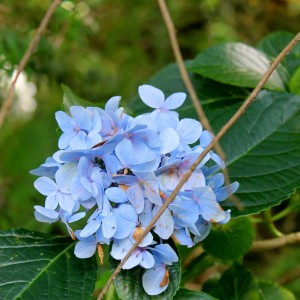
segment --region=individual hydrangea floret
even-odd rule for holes
[[[59,111],[54,115],[62,132],[58,142],[58,150],[39,167],[30,173],[39,177],[34,183],[35,188],[46,197],[44,206],[36,205],[34,214],[37,221],[51,223],[60,221],[64,223],[71,237],[78,240],[74,252],[77,257],[83,259],[91,257],[97,252],[103,262],[103,245],[111,245],[110,255],[117,260],[122,260],[157,213],[185,174],[214,137],[207,131],[203,131],[200,121],[187,118],[180,120],[178,112],[174,111],[184,103],[187,95],[179,91],[166,97],[162,91],[150,85],[141,85],[138,90],[141,100],[154,111],[133,117],[125,113],[125,109],[119,106],[120,96],[110,98],[104,108],[92,107],[70,106],[70,113]],[[205,157],[183,186],[175,199],[157,220],[152,229],[139,244],[123,267],[124,270],[138,267],[146,269],[141,280],[146,293],[152,296],[160,294],[169,287],[169,268],[180,259],[169,243],[171,238],[176,243],[190,247],[202,241],[209,234],[212,224],[226,224],[230,219],[230,210],[224,211],[220,204],[239,188],[236,181],[224,187],[224,175],[218,171],[226,166],[221,158],[211,150]]]

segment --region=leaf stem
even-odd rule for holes
[[[275,226],[272,220],[272,217],[270,209],[263,211],[264,221],[266,222],[264,222],[269,232],[275,237],[280,237],[284,235],[275,227]]]

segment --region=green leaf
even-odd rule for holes
[[[249,219],[244,217],[230,220],[230,222],[226,224],[221,226],[217,226],[213,228],[207,238],[203,240],[202,245],[205,251],[215,257],[227,261],[236,260],[242,258],[248,251],[251,247],[255,236],[254,230],[251,222]]]
[[[180,289],[179,289],[173,299],[174,300],[212,300],[217,300],[216,298],[209,295],[203,292],[201,292],[193,291],[182,288]]]
[[[51,236],[22,229],[0,231],[0,268],[1,272],[0,281],[0,293],[2,299],[85,299],[89,298],[93,291],[97,273],[97,266],[95,258],[87,259],[79,259],[74,256],[73,252],[75,243],[68,237],[63,237]]]
[[[287,45],[295,36],[293,33],[281,31],[279,31],[270,34],[264,37],[258,44],[259,49],[264,52],[272,58],[275,58]],[[300,44],[298,43],[287,56],[283,60],[282,64],[288,71],[291,76],[300,65]]]
[[[232,300],[249,300],[247,299],[256,300],[264,300],[260,290],[254,279],[252,274],[242,265],[235,265],[226,271],[225,271],[221,278],[212,286],[210,286],[211,294],[216,297],[221,299]]]
[[[241,87],[255,87],[258,83],[269,66],[269,61],[264,53],[254,48],[241,43],[227,43],[208,48],[208,49],[198,55],[192,63],[189,69],[194,72],[219,82]],[[264,87],[273,90],[285,90],[285,83],[276,69]]]
[[[276,299],[277,300],[296,300],[296,299],[292,292],[280,286],[274,282],[262,281],[258,281],[258,285],[263,295],[263,299],[266,300],[272,300]]]
[[[169,284],[167,289],[162,293],[158,295],[154,296],[149,296],[143,288],[142,283],[142,276],[146,270],[142,267],[138,266],[132,269],[126,270],[122,270],[116,278],[114,282],[115,289],[116,289],[119,297],[123,300],[148,300],[152,299],[157,300],[167,300],[171,299],[179,288],[181,272],[180,267],[180,261],[176,262],[178,263],[174,263],[170,266],[168,266],[169,278]],[[112,272],[114,271],[120,262],[120,261],[113,259],[110,255],[109,259],[109,263]],[[175,246],[173,242],[171,242],[171,246],[174,248]]]
[[[300,66],[294,73],[289,83],[289,87],[291,92],[296,94],[300,95]]]
[[[62,85],[63,93],[63,109],[67,112],[69,112],[69,108],[72,106],[77,106],[75,105],[86,107],[91,106],[95,106],[95,104],[81,98],[75,94],[74,93],[68,86],[64,85]]]
[[[233,216],[256,213],[267,208],[278,204],[290,196],[300,184],[300,116],[299,112],[300,106],[300,97],[292,94],[263,91],[240,119],[228,132],[221,141],[221,145],[227,156],[227,163],[232,181],[238,181],[240,186],[236,195],[243,206],[242,211],[235,208],[236,203],[228,200],[223,202],[225,207],[232,209]],[[237,105],[232,105],[231,107],[215,110],[211,113],[209,119],[215,130],[216,133],[221,127],[232,115],[237,109]]]

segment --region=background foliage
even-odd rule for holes
[[[65,234],[65,230],[58,225],[50,226],[36,222],[33,216],[33,205],[41,203],[41,198],[32,186],[34,178],[27,171],[36,168],[51,153],[55,151],[57,143],[56,125],[53,113],[61,107],[62,95],[61,84],[65,84],[81,97],[97,103],[104,103],[110,96],[121,94],[123,103],[128,103],[131,110],[130,99],[134,97],[137,86],[148,81],[153,74],[174,60],[159,10],[155,1],[146,4],[142,1],[119,1],[89,0],[87,1],[63,1],[41,41],[26,70],[27,80],[32,83],[26,91],[22,90],[17,94],[14,108],[0,134],[1,155],[0,160],[0,206],[1,212],[0,229],[19,228],[42,231],[46,233]],[[257,45],[268,54],[274,57],[287,41],[260,41],[265,35],[277,30],[295,32],[299,29],[300,6],[297,1],[278,1],[234,0],[230,1],[212,0],[169,1],[170,11],[176,25],[180,45],[185,59],[192,59],[209,46],[215,45],[220,42],[242,42],[253,46]],[[3,0],[0,5],[0,101],[6,95],[7,79],[22,56],[49,3],[45,1],[27,0],[29,1]],[[260,254],[247,254],[245,262],[249,269],[261,279],[270,279],[283,283],[295,293],[296,297],[300,297],[299,279],[289,281],[287,276],[299,263],[299,249],[295,246]],[[206,281],[205,290],[210,292],[212,284],[199,270],[212,266],[207,257],[198,257],[194,265],[199,267],[195,276],[185,275],[186,287],[199,289]],[[288,217],[276,223],[283,232],[299,231],[299,208]],[[288,90],[299,94],[299,72],[294,73],[297,66],[290,58],[290,65],[284,65],[294,77],[290,79]],[[244,98],[251,84],[230,89],[235,97],[228,96],[225,101]],[[214,274],[214,280],[219,280],[234,273],[249,272],[237,266],[221,275],[222,266]],[[263,226],[258,226],[257,237],[267,238],[270,236]],[[108,271],[103,267],[101,279],[96,283],[101,288],[107,277]],[[182,249],[183,260],[191,256],[190,250]],[[279,212],[286,207],[286,202],[274,208],[274,213]],[[203,90],[202,100],[210,105],[219,106],[218,102],[210,104]],[[270,288],[267,282],[255,283],[266,289]],[[194,65],[202,76],[205,69],[198,65]],[[208,239],[204,245],[208,254],[210,245]],[[226,291],[219,290],[215,296],[225,295]],[[220,84],[219,88],[226,94],[226,87]],[[271,47],[275,43],[279,46],[275,50]],[[299,201],[297,193],[292,201]],[[240,226],[248,226],[246,221]],[[197,269],[189,268],[191,273]],[[35,88],[36,93],[31,96]]]

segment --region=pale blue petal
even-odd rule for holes
[[[132,161],[134,160],[132,143],[127,139],[125,139],[117,145],[115,149],[116,156],[117,156],[120,161],[125,167],[131,164]]]
[[[156,255],[158,255],[160,259],[163,263],[168,265],[172,265],[173,263],[178,261],[178,257],[176,253],[173,249],[169,244],[158,244],[160,245],[156,245],[154,249],[150,249],[154,251]]]
[[[74,128],[73,120],[72,119],[69,115],[62,111],[58,111],[55,113],[55,117],[57,122],[59,126],[63,132],[72,132]]]
[[[93,256],[95,252],[97,247],[97,243],[94,241],[86,241],[82,240],[77,243],[74,250],[74,253],[76,257],[84,259],[85,258],[89,258]]]
[[[137,183],[139,181],[137,177],[132,175],[114,175],[112,178],[112,179],[115,183],[127,185],[131,185]]]
[[[150,223],[152,219],[152,207],[153,205],[149,200],[145,199],[145,203],[143,212],[140,214],[139,215],[139,220],[142,226],[146,228]]]
[[[114,238],[119,239],[123,239],[129,236],[134,230],[137,225],[138,221],[138,217],[134,209],[131,205],[123,204],[117,208],[113,210],[116,217],[117,223],[117,229]]]
[[[147,105],[152,108],[158,108],[163,106],[165,97],[164,96],[163,92],[156,88],[152,86],[148,85],[141,85],[138,90],[141,100]]]
[[[60,149],[65,149],[69,146],[70,142],[76,135],[75,131],[70,133],[63,133],[60,137],[58,143],[59,150]]]
[[[214,191],[220,188],[224,183],[224,177],[223,173],[219,173],[215,175],[210,178],[207,179],[207,185],[213,189]]]
[[[60,206],[62,209],[70,213],[72,213],[76,204],[76,200],[75,202],[71,195],[63,194],[65,193],[58,192],[56,196]]]
[[[122,260],[126,255],[132,246],[133,245],[130,239],[128,238],[124,238],[126,239],[119,240],[115,240],[113,243],[110,254],[111,254],[112,257],[117,260]]]
[[[101,224],[98,220],[93,220],[87,224],[83,229],[80,234],[81,237],[83,238],[88,237],[95,233],[99,228]]]
[[[171,152],[177,148],[179,144],[179,137],[176,131],[172,128],[168,127],[169,128],[165,128],[160,134],[159,137],[162,143],[161,152],[162,154],[166,154]]]
[[[105,190],[105,194],[109,200],[115,203],[123,203],[128,201],[128,198],[125,192],[120,188],[116,187],[112,187]]]
[[[115,234],[117,226],[116,218],[114,214],[112,212],[104,218],[102,222],[102,226],[103,236],[108,239],[109,239]]]
[[[87,146],[86,138],[87,134],[85,132],[81,131],[79,131],[70,142],[70,148],[73,150],[81,150],[89,148]]]
[[[77,106],[71,106],[70,109],[70,111],[73,116],[77,126],[81,129],[87,130],[87,131],[91,130],[92,124],[91,120],[91,116],[87,109],[83,108],[85,107]]]
[[[75,214],[68,219],[68,223],[72,223],[77,221],[85,217],[86,213],[85,212],[81,212],[76,214]]]
[[[203,131],[200,137],[200,145],[202,148],[206,148],[210,143],[213,139],[214,138],[213,134],[206,130],[204,131]]]
[[[163,107],[169,110],[177,109],[179,107],[183,104],[186,98],[186,94],[181,92],[177,92],[179,93],[174,93],[167,98],[164,103]]]
[[[208,235],[211,229],[211,223],[207,221],[200,217],[196,224],[195,223],[198,232],[196,236],[196,234],[195,232],[194,242],[197,243],[204,240]]]
[[[45,208],[51,209],[53,210],[57,208],[58,204],[57,192],[52,192],[54,193],[49,194],[46,199],[45,204]]]
[[[130,202],[135,209],[138,214],[142,212],[144,209],[144,195],[141,186],[137,184],[135,184],[127,189],[127,195]]]
[[[34,182],[34,186],[41,194],[46,196],[53,193],[53,192],[57,191],[57,186],[55,182],[51,179],[47,177],[40,177]]]
[[[148,198],[150,202],[159,206],[163,205],[162,204],[162,201],[159,193],[158,184],[154,182],[151,182],[147,181],[149,182],[144,182],[143,186],[144,188],[146,198]]]
[[[226,199],[235,192],[236,192],[239,187],[239,183],[238,182],[234,182],[229,185],[230,186],[225,186],[213,192],[215,192],[217,202],[220,202],[225,200]]]
[[[160,162],[160,158],[158,157],[155,159],[144,162],[136,164],[132,164],[129,166],[133,173],[134,172],[152,172],[156,170],[157,170],[158,167]]]
[[[190,235],[186,232],[188,231],[184,229],[175,229],[173,234],[172,236],[175,240],[178,243],[185,246],[190,247],[194,246],[193,240],[192,240]]]
[[[199,189],[195,189],[195,193],[201,213],[202,217],[206,220],[212,222],[219,222],[225,219],[226,215],[222,208],[221,207],[216,200],[215,195],[211,189],[209,188],[197,188]]]
[[[215,153],[211,151],[210,152],[210,156],[213,161],[216,162],[219,167],[223,169],[225,168],[225,163],[220,156]]]
[[[221,225],[223,224],[226,224],[228,221],[229,223],[229,221],[231,217],[231,210],[227,210],[226,212],[225,210],[226,217],[221,221],[217,223]]]
[[[193,120],[195,119],[191,119],[185,118],[187,119],[182,119],[179,123],[176,130],[180,137],[180,141],[183,143],[188,144],[192,144],[196,142],[200,137],[202,132],[202,127],[199,121]]]
[[[123,266],[122,269],[131,269],[135,267],[140,264],[143,258],[142,251],[143,250],[136,248],[138,249],[135,249],[129,258]]]
[[[55,177],[57,184],[58,187],[61,192],[68,194],[71,192],[71,184],[74,177],[75,176],[77,175],[77,163],[67,163],[63,165],[62,166],[57,172],[55,176]]]
[[[111,111],[115,112],[118,109],[120,100],[122,98],[119,96],[115,96],[111,98],[107,101],[107,102],[105,106],[105,111]]]
[[[167,289],[168,285],[160,286],[164,279],[166,272],[166,268],[164,267],[157,267],[159,268],[154,268],[146,271],[143,275],[142,280],[143,287],[148,295],[152,296],[157,295],[161,293]]]
[[[38,221],[50,223],[55,222],[59,219],[59,214],[57,211],[50,209],[45,208],[37,205],[38,206],[34,206],[35,210],[35,217]]]
[[[153,255],[149,252],[145,250],[143,251],[142,252],[142,262],[141,260],[140,265],[144,268],[149,269],[153,267],[155,262],[154,259]]]
[[[154,232],[159,235],[162,239],[167,239],[172,235],[174,228],[174,221],[171,213],[169,209],[166,209],[155,224]],[[152,212],[152,216],[154,217],[159,210],[160,208],[159,206],[155,206]]]
[[[158,114],[157,121],[159,125],[159,130],[161,131],[166,128],[169,127],[173,128],[175,129],[178,125],[179,120],[178,118],[178,114],[175,112],[171,111],[167,111],[165,112],[161,112]]]

